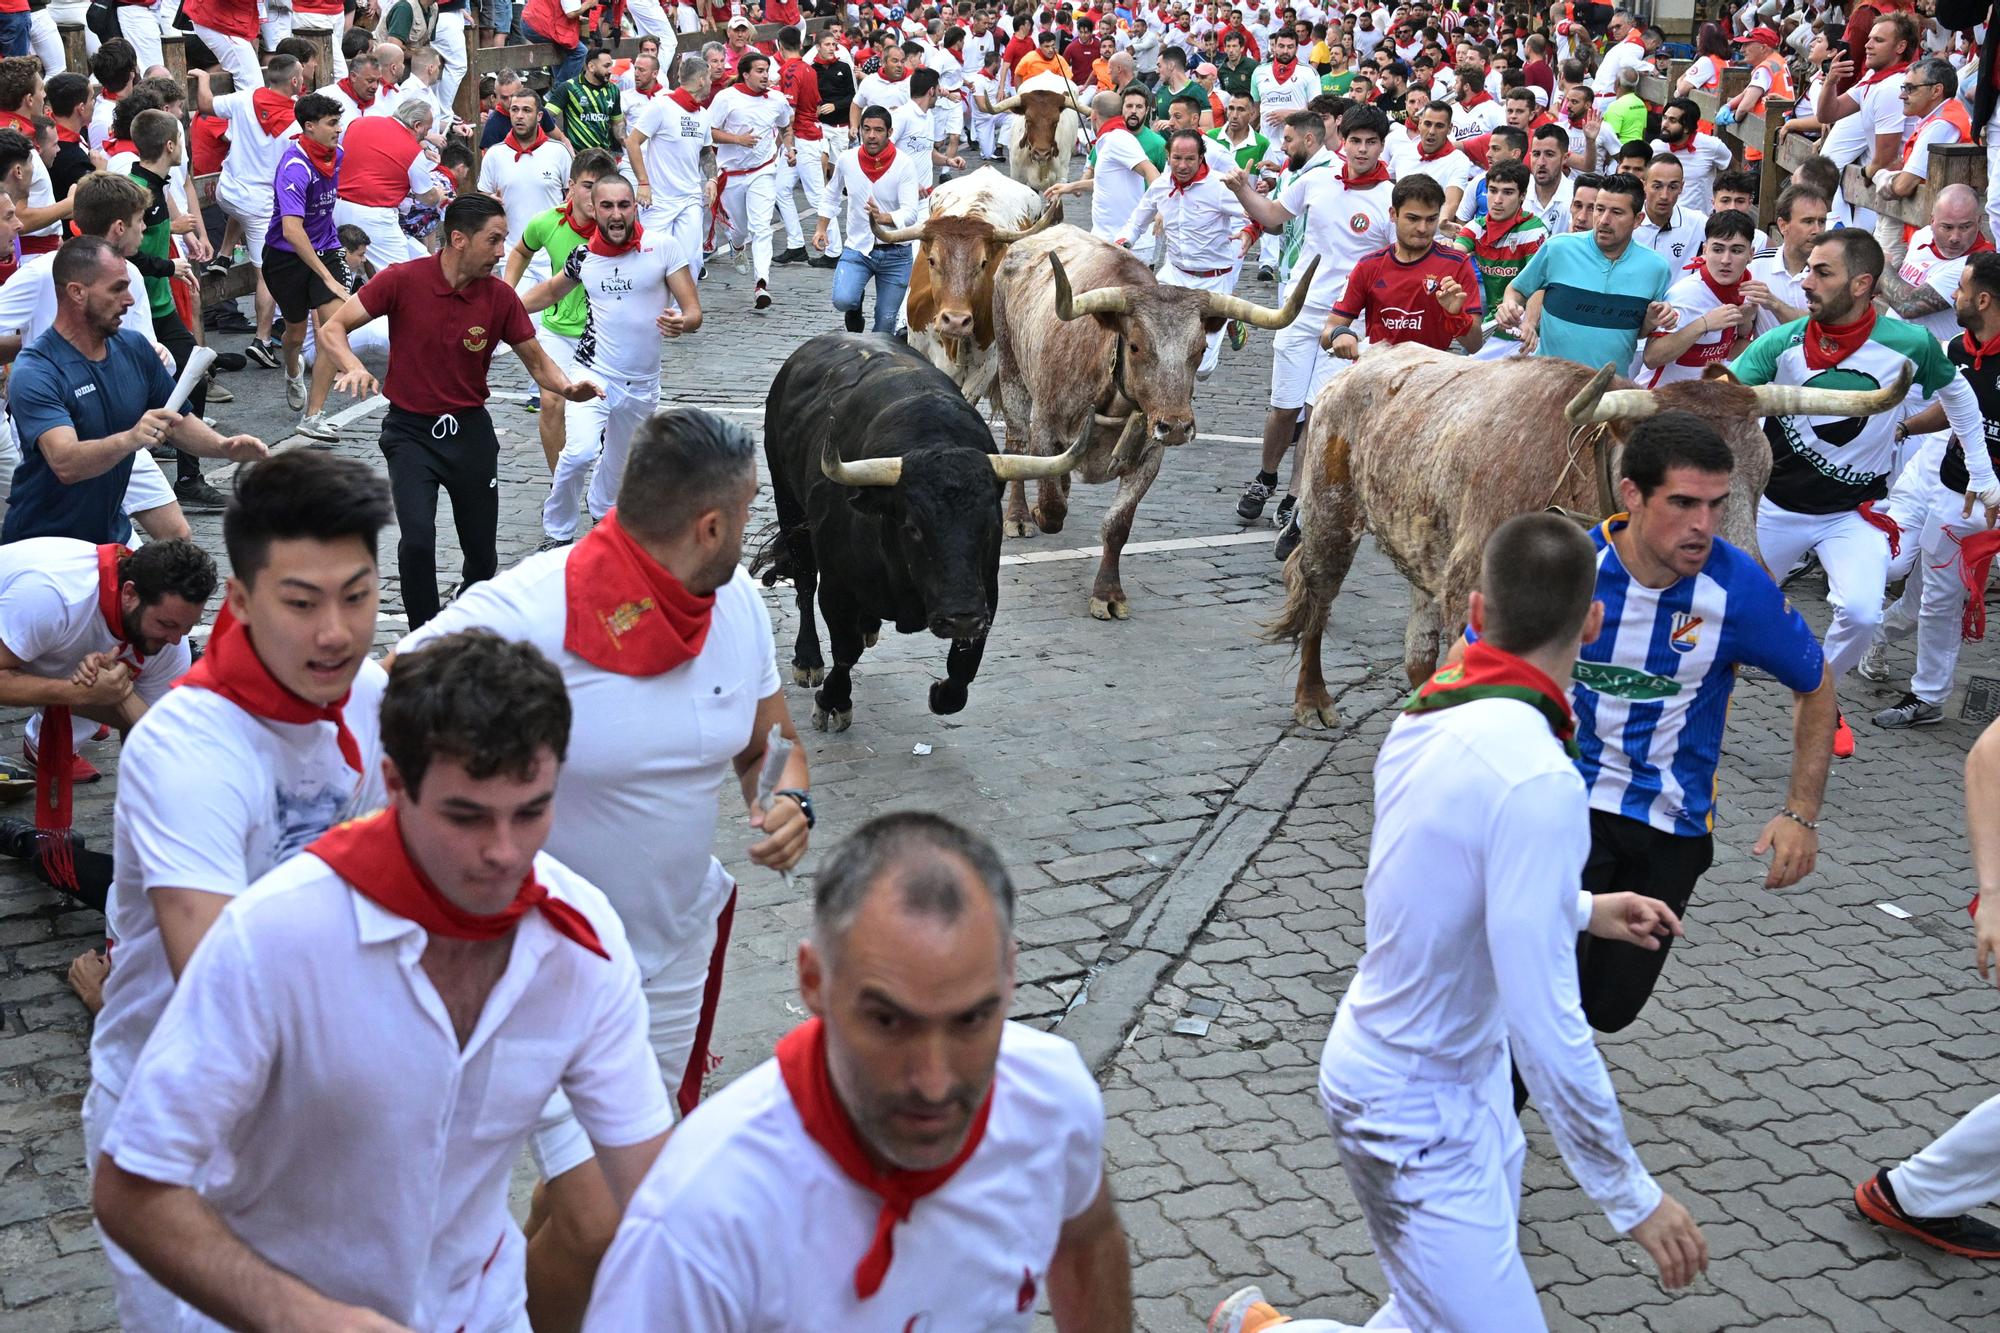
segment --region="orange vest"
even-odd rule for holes
[[[1938,108],[1923,119],[1903,143],[1898,162],[1899,168],[1906,164],[1919,136],[1930,125],[1941,120],[1953,126],[1957,131],[1959,143],[1972,143],[1974,138],[1968,115],[1963,103],[1955,96],[1948,96]]]

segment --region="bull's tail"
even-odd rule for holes
[[[1339,593],[1359,545],[1363,525],[1358,497],[1353,482],[1348,441],[1325,425],[1333,416],[1316,409],[1307,435],[1299,447],[1308,451],[1299,510],[1301,540],[1284,565],[1286,599],[1278,615],[1261,627],[1265,642],[1317,645],[1324,635],[1332,601]]]

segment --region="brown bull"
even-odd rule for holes
[[[995,113],[1015,112],[1017,116],[1007,129],[1008,175],[1039,192],[1067,180],[1080,126],[1080,112],[1074,88],[1059,74],[1048,72],[1027,80],[1016,93],[990,105]]]
[[[906,306],[910,346],[953,380],[967,400],[975,403],[992,390],[997,372],[992,313],[993,279],[1010,245],[1061,220],[1061,203],[1045,204],[1042,195],[988,167],[938,186],[931,197],[928,217],[917,225],[892,231],[872,223],[879,244],[921,241],[912,265]]]
[[[1229,295],[1157,284],[1146,263],[1074,226],[1061,225],[1012,245],[993,286],[993,309],[1007,452],[1054,456],[1087,437],[1091,442],[1075,474],[1089,484],[1117,480],[1118,490],[1102,524],[1102,556],[1091,594],[1090,613],[1098,619],[1125,619],[1130,613],[1119,576],[1120,557],[1137,505],[1158,473],[1164,447],[1185,443],[1196,431],[1191,393],[1206,334],[1232,318],[1260,328],[1282,328],[1296,318],[1312,274],[1295,286],[1292,300],[1280,311]],[[1041,480],[1032,517],[1021,482],[1010,487],[1005,530],[1011,537],[1060,532],[1066,519],[1069,476]]]
[[[1268,638],[1298,644],[1302,659],[1295,690],[1295,719],[1307,727],[1333,726],[1337,716],[1322,675],[1320,653],[1332,601],[1338,595],[1365,530],[1412,588],[1403,664],[1413,686],[1434,672],[1441,642],[1462,632],[1485,541],[1508,516],[1555,506],[1579,514],[1607,514],[1614,453],[1631,422],[1669,410],[1689,411],[1711,424],[1728,444],[1737,460],[1720,535],[1756,555],[1755,509],[1771,471],[1771,453],[1759,420],[1768,415],[1866,416],[1902,401],[1906,384],[1865,392],[1738,384],[1725,376],[1647,390],[1616,387],[1610,365],[1597,372],[1558,358],[1522,357],[1483,363],[1407,343],[1372,351],[1330,383],[1315,404],[1305,442],[1306,470],[1301,501],[1302,540],[1285,567],[1286,603]]]

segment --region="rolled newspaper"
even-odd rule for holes
[[[182,410],[195,389],[217,359],[217,352],[206,347],[195,347],[186,362],[164,407],[169,411],[178,412]]]

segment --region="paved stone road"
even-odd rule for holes
[[[1338,733],[1293,730],[1288,654],[1255,638],[1279,590],[1265,528],[1239,539],[1232,503],[1250,468],[1268,374],[1268,336],[1258,335],[1198,396],[1202,439],[1176,452],[1140,514],[1134,539],[1173,545],[1127,558],[1132,621],[1101,625],[1084,611],[1104,490],[1079,486],[1067,532],[1009,545],[998,626],[967,710],[951,719],[925,712],[925,685],[943,672],[941,644],[889,635],[861,664],[852,731],[807,735],[825,847],[872,813],[930,805],[987,831],[1005,850],[1021,890],[1019,1017],[1075,1037],[1102,1074],[1111,1118],[1108,1153],[1135,1255],[1141,1327],[1161,1333],[1198,1327],[1215,1298],[1251,1278],[1282,1302],[1358,1321],[1379,1301],[1383,1286],[1313,1095],[1318,1047],[1359,951],[1372,758],[1398,698],[1404,587],[1370,547],[1338,607],[1326,668],[1345,712]],[[1863,727],[1861,756],[1836,768],[1821,867],[1801,889],[1768,894],[1746,850],[1783,789],[1789,702],[1769,683],[1740,689],[1724,767],[1718,856],[1652,1009],[1632,1030],[1604,1042],[1641,1153],[1707,1225],[1716,1263],[1695,1291],[1670,1301],[1572,1184],[1531,1112],[1522,1237],[1553,1328],[1616,1330],[1921,1330],[1993,1327],[2000,1283],[1973,1264],[1921,1254],[1857,1222],[1846,1200],[1852,1178],[1917,1146],[1988,1093],[2000,1036],[1970,962],[1959,792],[1967,723],[1892,738]],[[0,1333],[101,1329],[112,1323],[103,1268],[89,1225],[76,1110],[85,1086],[87,1023],[60,970],[102,927],[6,865],[0,876]],[[666,349],[666,397],[761,420],[761,392],[798,338],[838,326],[822,271],[780,270],[776,311],[748,313],[745,281],[725,266],[704,287],[711,320],[696,342]],[[719,1036],[723,1080],[747,1070],[798,1017],[791,968],[810,893],[746,866],[740,811],[725,820],[725,860],[745,878]],[[515,368],[501,375],[503,563],[534,549],[544,468]],[[288,427],[277,375],[237,374],[227,424],[277,437]],[[113,780],[80,794],[80,828],[105,841]],[[1197,999],[1220,1006],[1206,1036],[1174,1035],[1173,1022]],[[787,588],[767,594],[786,659],[795,613]],[[362,417],[341,450],[373,459],[375,418]],[[400,636],[400,600],[392,579],[379,642]],[[1991,650],[1974,647],[1963,669],[1991,670]],[[200,517],[196,531],[219,552],[218,521]],[[796,717],[810,712],[808,691],[787,688]],[[1809,589],[1800,600],[1820,625],[1825,609]]]

